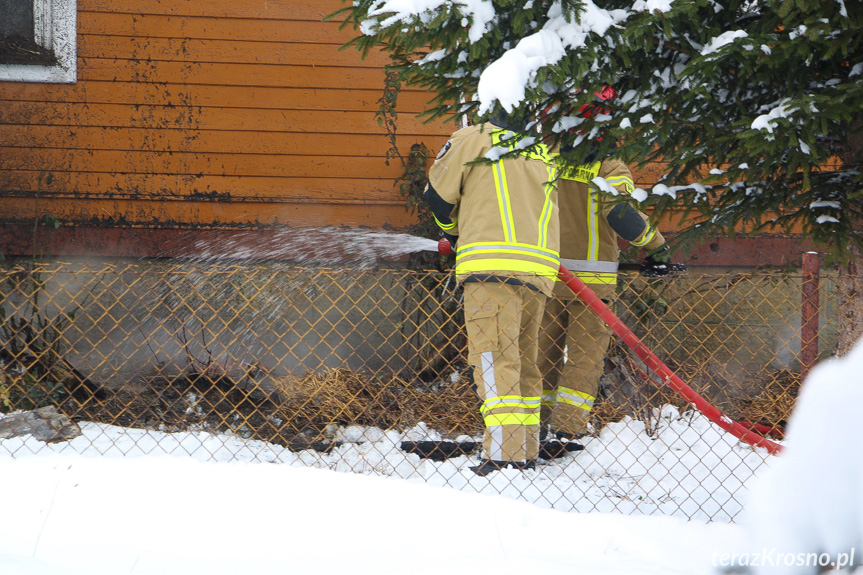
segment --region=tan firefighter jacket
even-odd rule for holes
[[[590,182],[598,177],[603,179],[621,194],[630,194],[634,188],[631,172],[623,162],[615,159],[607,159],[569,170],[563,170],[558,181],[561,231],[561,264],[587,284],[600,298],[608,298],[613,295],[616,283],[619,258],[618,234],[609,222],[614,203],[600,201],[602,193]],[[648,252],[657,249],[666,242],[659,230],[650,225],[645,214],[638,212],[644,223],[644,230],[630,241],[631,245],[645,248]],[[568,299],[575,296],[563,282],[557,282],[554,291],[555,295]]]
[[[533,140],[486,123],[465,128],[456,132],[441,150],[429,173],[429,184],[426,195],[438,224],[446,233],[459,236],[456,246],[456,275],[462,281],[468,276],[507,277],[530,285],[549,296],[559,270],[559,224],[556,183],[556,170],[545,146],[541,144],[529,145]],[[484,156],[494,160],[502,153],[513,149],[522,149],[518,156],[488,163],[471,163]]]

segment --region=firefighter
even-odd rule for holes
[[[603,202],[597,183],[610,193],[609,186],[621,194],[630,194],[634,189],[631,172],[623,162],[610,158],[560,172],[558,184],[561,230],[561,264],[588,285],[606,303],[614,296],[619,257],[618,237],[648,252],[641,269],[643,276],[661,276],[668,273],[668,247],[662,234],[648,222],[648,217],[627,203]],[[548,300],[541,325],[539,348],[540,369],[543,375],[542,409],[543,439],[549,429],[557,436],[545,442],[545,450],[555,456],[580,449],[581,445],[573,440],[588,432],[587,426],[595,401],[611,336],[609,327],[562,282],[556,282],[553,297]]]
[[[483,460],[469,469],[482,476],[506,467],[522,470],[534,469],[537,456],[540,424],[541,376],[537,363],[538,332],[546,298],[550,295],[559,269],[559,232],[555,166],[545,145],[533,143],[523,122],[503,115],[496,119],[458,130],[442,148],[429,172],[428,185],[424,194],[441,229],[454,245],[456,253],[455,273],[464,288],[464,311],[468,342],[468,360],[472,367],[484,421]],[[514,152],[518,154],[500,157],[501,152]],[[490,161],[477,163],[479,157]]]

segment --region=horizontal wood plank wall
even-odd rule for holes
[[[322,17],[346,5],[338,0],[78,0],[78,84],[0,83],[0,223],[25,222],[49,214],[66,226],[185,227],[349,226],[402,229],[413,222],[393,183],[402,171],[398,161],[385,162],[390,143],[375,116],[383,90],[385,57],[377,53],[362,61],[357,51],[338,49],[356,33]],[[452,125],[426,125],[414,117],[431,97],[425,93],[405,90],[399,100],[399,149],[404,153],[418,140],[437,151],[452,130]]]
[[[322,17],[347,5],[339,0],[78,0],[78,84],[69,85],[0,82],[0,254],[41,252],[31,241],[36,236],[54,242],[51,253],[109,252],[113,255],[172,255],[164,247],[188,245],[195,229],[280,230],[285,226],[358,226],[401,230],[414,222],[393,184],[401,171],[398,161],[385,162],[389,141],[374,115],[383,92],[385,56],[373,54],[363,61],[355,50],[338,50],[356,33]],[[420,140],[435,153],[453,129],[452,124],[425,124],[416,118],[431,96],[424,92],[406,90],[399,97],[398,147],[403,153]],[[636,174],[636,186],[650,188],[662,170],[655,164]],[[45,226],[34,235],[34,223],[47,214],[63,225],[49,235]],[[671,219],[661,229],[675,227]]]

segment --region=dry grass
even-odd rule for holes
[[[777,371],[763,386],[763,391],[753,398],[740,401],[739,410],[742,418],[753,423],[759,423],[773,427],[782,427],[788,420],[795,405],[801,382],[799,374],[787,371]]]
[[[482,427],[476,397],[468,384],[462,381],[445,386],[441,391],[427,391],[414,388],[412,384],[396,376],[385,380],[342,369],[333,369],[320,374],[309,373],[300,378],[286,377],[277,381],[277,389],[282,398],[278,412],[293,428],[322,430],[331,424],[376,426],[382,429],[405,429],[422,422],[445,435],[477,432]]]
[[[437,430],[446,435],[473,434],[479,432],[483,429],[483,422],[479,408],[479,401],[477,396],[466,379],[462,378],[459,382],[452,383],[439,392],[426,391],[413,393],[412,401],[415,412],[414,418],[418,421],[423,421],[432,428]]]
[[[634,414],[634,411],[628,403],[623,405],[618,405],[611,401],[602,399],[595,405],[592,415],[592,423],[597,430],[601,430],[606,424],[622,420],[625,416]]]
[[[212,377],[205,380],[163,382],[148,389],[110,397],[106,402],[88,402],[90,417],[111,423],[122,421],[131,425],[165,425],[173,429],[205,420],[217,428],[247,428],[256,438],[288,444],[301,436],[310,442],[331,439],[324,432],[334,426],[355,425],[404,430],[422,422],[447,438],[481,433],[483,428],[478,399],[466,376],[446,385],[438,383],[431,389],[420,382],[393,376],[382,378],[344,369],[334,369],[319,373],[309,373],[301,377],[287,377],[276,380],[276,390],[265,393],[255,388],[241,390],[232,382]],[[756,388],[762,391],[756,396],[721,402],[699,386],[698,391],[730,417],[781,428],[793,408],[799,386],[799,375],[788,372],[777,372]],[[591,422],[596,430],[629,416],[650,423],[653,411],[669,403],[685,410],[687,404],[667,386],[658,386],[635,373],[626,372],[631,391],[611,397],[599,397]],[[15,383],[7,378],[0,382],[0,401],[7,398]],[[203,411],[189,411],[192,390],[193,403]],[[621,386],[620,380],[610,384]]]
[[[342,422],[356,423],[363,422],[372,422],[383,428],[391,428],[398,420],[400,411],[398,398],[404,391],[404,382],[396,378],[384,384],[379,380],[366,378],[355,372],[342,369],[334,369],[320,374],[310,373],[300,378],[288,377],[278,380],[276,387],[284,399],[279,410],[291,421],[301,420],[322,421],[327,423]]]
[[[670,361],[668,366],[688,385],[697,393],[732,419],[755,423],[778,429],[783,428],[792,411],[800,385],[800,374],[784,370],[774,372],[750,387],[751,391],[748,395],[735,390],[732,378],[715,362],[705,361],[680,364]],[[648,421],[653,410],[667,404],[673,405],[684,411],[690,405],[667,385],[657,385],[636,362],[619,362],[615,367],[614,375],[606,384],[612,392],[618,388],[629,390],[623,393],[613,393],[610,398],[602,398],[595,409],[593,423],[599,430],[608,423],[618,421],[627,416]]]

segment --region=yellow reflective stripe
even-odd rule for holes
[[[559,266],[560,263],[559,252],[540,246],[528,244],[493,242],[473,242],[459,246],[458,257],[462,258],[478,254],[488,254],[493,253],[510,254],[514,254],[538,258],[547,260]]]
[[[485,414],[493,409],[506,408],[531,409],[519,400],[497,400],[490,402],[485,402],[481,407],[481,413]]]
[[[540,424],[540,415],[536,413],[506,413],[502,414],[492,414],[484,417],[484,422],[486,427],[492,427],[504,425],[520,425],[527,426]]]
[[[654,238],[657,232],[657,228],[650,228],[643,238],[637,241],[631,242],[631,245],[638,247],[644,246],[650,243]]]
[[[574,401],[564,398],[558,398],[557,402],[568,404],[583,410],[588,411],[592,411],[592,405],[587,405],[582,402],[578,401]]]
[[[615,285],[617,281],[617,273],[589,272],[579,272],[574,274],[585,283],[590,284],[611,285]]]
[[[606,178],[606,181],[611,185],[615,187],[623,185],[627,193],[631,194],[635,187],[633,181],[630,177],[626,176],[615,176],[617,177]]]
[[[557,401],[578,407],[589,411],[593,406],[596,398],[586,393],[563,387],[559,387],[557,391]]]
[[[456,222],[454,221],[449,224],[443,224],[437,217],[433,215],[434,219],[437,224],[441,229],[446,230],[454,229],[456,226]]]
[[[557,394],[569,394],[580,397],[592,403],[596,400],[596,397],[589,394],[585,392],[579,391],[571,388],[560,386],[557,390]]]
[[[518,149],[516,145],[522,137],[514,132],[506,130],[494,130],[492,133],[492,145],[505,147],[511,151],[515,151],[518,155],[533,159],[539,160],[548,164],[553,162],[547,146],[541,143],[532,144],[524,148]],[[506,134],[511,134],[511,137],[504,140],[501,137]]]
[[[499,161],[494,164],[494,177],[500,216],[505,238],[509,242],[516,242],[515,228],[506,178],[504,163]]]
[[[538,268],[544,276],[547,272],[546,267],[559,271],[560,259],[557,252],[536,246],[486,243],[486,242],[465,245],[457,248],[456,261],[457,273],[463,266],[467,266],[473,271],[507,270],[512,271],[525,271],[535,274]],[[477,267],[473,262],[479,261],[497,261],[502,262],[494,266],[490,264],[486,267]],[[518,256],[531,259],[527,260],[515,259],[507,256]],[[497,267],[505,263],[506,267]]]
[[[561,178],[585,183],[589,183],[598,176],[601,165],[601,161],[596,161],[588,165],[572,166],[565,168],[561,171]]]
[[[587,254],[585,260],[594,261],[598,260],[599,242],[598,234],[599,222],[597,208],[593,191],[588,190],[587,213],[588,245]]]
[[[557,277],[559,271],[559,267],[550,266],[545,264],[527,261],[504,258],[485,258],[467,261],[456,264],[456,274],[463,274],[479,272],[499,271],[525,273],[529,273],[541,276],[553,277]]]
[[[531,148],[537,147],[536,148],[540,149],[540,152],[535,152],[531,149],[524,151],[519,151],[518,153],[532,159],[538,160],[548,164],[552,162],[551,158],[547,151],[547,147],[542,144],[534,144]]]
[[[526,409],[535,411],[540,405],[541,401],[540,397],[525,397],[512,395],[514,396],[501,396],[490,398],[484,401],[480,409],[483,414],[493,409],[504,407]]]
[[[493,397],[484,401],[481,407],[481,412],[484,416],[484,422],[487,427],[502,425],[538,425],[540,421],[539,411],[541,404],[541,398],[532,396],[527,397],[511,395]],[[528,412],[487,413],[493,410],[501,408],[523,410]]]
[[[617,273],[587,272],[579,272],[573,274],[587,284],[602,285],[616,285],[617,281]],[[558,281],[560,281],[558,277]]]
[[[556,396],[556,390],[544,389],[542,392],[541,401],[542,405],[550,406],[554,404]]]
[[[541,402],[541,397],[537,396],[528,396],[522,398],[526,406],[532,409],[535,409],[539,407]]]
[[[542,210],[542,215],[539,223],[538,232],[538,242],[539,246],[546,247],[548,244],[548,231],[551,221],[554,204],[552,200],[552,193],[554,190],[554,182],[556,175],[556,171],[554,167],[550,165],[548,167],[549,179],[545,186],[545,201]]]

